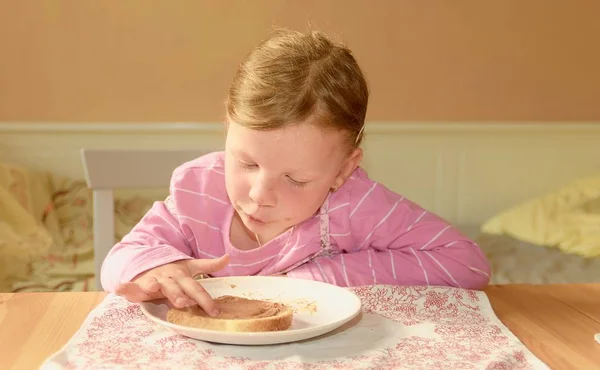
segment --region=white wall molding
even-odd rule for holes
[[[410,132],[484,133],[544,132],[569,133],[592,132],[600,132],[600,122],[553,122],[549,123],[539,122],[409,122],[397,122],[369,121],[366,125],[365,132],[374,134],[385,133]],[[147,133],[182,132],[223,132],[223,124],[216,122],[167,122],[145,123],[121,123],[115,122],[97,123],[75,122],[61,123],[45,122],[0,122],[0,132],[62,132],[77,133],[110,132],[128,133],[143,132]]]
[[[171,132],[214,132],[223,131],[223,125],[219,123],[162,123],[118,123],[114,122],[108,123],[54,123],[50,122],[44,123],[25,122],[21,123],[0,122],[0,132],[10,132],[17,133],[36,132],[43,133],[50,132],[73,133],[89,133],[100,132],[109,133],[113,132],[124,133],[135,133],[139,132],[150,133],[154,132],[158,133]]]
[[[366,127],[365,152],[363,166],[374,179],[455,223],[466,224],[481,223],[494,214],[524,200],[553,190],[576,178],[591,175],[600,175],[600,123],[463,123],[369,122]],[[73,178],[84,178],[80,156],[80,148],[123,149],[185,149],[218,150],[224,146],[224,126],[219,123],[0,123],[0,161],[18,163],[31,168]]]

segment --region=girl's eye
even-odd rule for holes
[[[242,162],[239,162],[240,166],[245,169],[252,169],[257,167],[257,165],[255,164],[250,164]]]
[[[293,179],[289,176],[287,176],[288,179],[291,185],[297,187],[304,187],[307,183],[308,182],[303,182],[297,181]]]

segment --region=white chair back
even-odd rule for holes
[[[87,186],[93,191],[93,201],[94,215],[93,224],[94,238],[93,242],[94,248],[95,278],[96,290],[102,290],[100,279],[100,269],[106,256],[115,243],[114,212],[114,189],[137,188],[143,189],[158,188],[167,188],[174,169],[184,163],[207,153],[207,151],[191,150],[123,150],[101,149],[82,149],[81,152]]]

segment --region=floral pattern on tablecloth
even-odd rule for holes
[[[403,287],[379,285],[351,288],[363,301],[363,311],[361,320],[345,329],[330,335],[303,342],[271,346],[237,346],[213,344],[186,338],[156,324],[144,316],[137,304],[132,304],[117,296],[109,295],[88,317],[80,329],[63,349],[47,360],[42,369],[173,369],[312,369],[516,369],[548,369],[496,317],[484,293],[447,287]]]

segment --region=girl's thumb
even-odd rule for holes
[[[229,262],[229,255],[226,254],[218,258],[212,259],[198,259],[188,260],[188,267],[190,272],[193,277],[200,274],[208,274],[216,272],[226,267]]]

